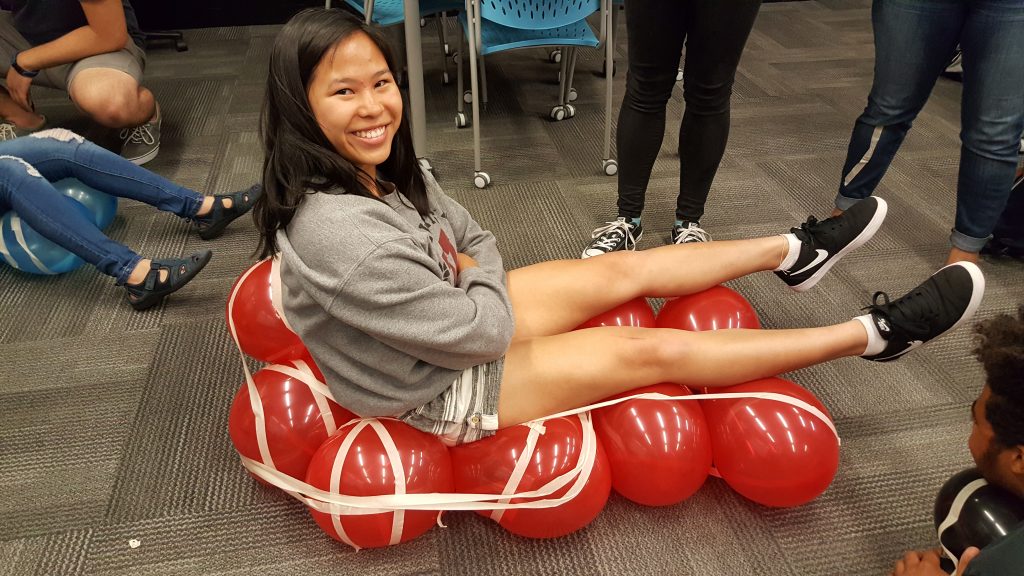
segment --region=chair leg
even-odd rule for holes
[[[609,25],[608,32],[605,42],[605,65],[608,72],[605,76],[606,85],[605,112],[605,128],[602,167],[604,173],[609,176],[616,175],[618,168],[617,161],[611,158],[611,127],[614,65],[614,36],[616,15],[618,11],[617,7],[611,4],[610,0],[604,0],[607,2],[604,16]]]
[[[479,84],[478,73],[478,58],[480,22],[473,0],[467,0],[467,4],[471,5],[472,11],[469,15],[469,21],[473,27],[469,40],[470,47],[469,51],[470,63],[471,89],[473,96],[471,105],[473,117],[474,159],[474,185],[478,188],[484,188],[490,181],[489,176],[481,170],[480,130],[480,122],[479,103],[481,99],[477,97]]]
[[[458,29],[458,43],[454,52],[457,70],[457,103],[456,128],[462,128],[467,125],[465,111],[464,88],[463,61],[463,57],[466,47],[463,29],[460,22]]]
[[[442,60],[443,62],[443,69],[442,84],[447,86],[450,82],[447,56],[448,54],[448,47],[445,32],[445,13],[443,12],[435,16],[436,23],[439,35],[439,41],[444,52]]]

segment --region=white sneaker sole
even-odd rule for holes
[[[600,251],[595,250],[593,254],[589,253],[591,249],[589,248],[584,250],[580,257],[581,259],[585,259],[610,253],[610,252],[626,250],[636,250],[636,244],[642,239],[643,231],[637,236],[635,237],[634,244],[632,248],[624,248],[621,250],[614,250],[606,252]]]
[[[833,265],[849,252],[861,246],[873,237],[883,222],[887,214],[887,204],[885,200],[879,197],[874,197],[877,202],[877,209],[867,225],[857,237],[825,262],[816,272],[803,282],[790,287],[793,291],[802,292],[812,288],[830,270]]]
[[[141,156],[134,158],[126,158],[131,162],[137,165],[142,165],[148,162],[157,156],[160,147],[158,143],[157,145],[145,154]]]

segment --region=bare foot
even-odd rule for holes
[[[152,261],[149,259],[142,259],[136,266],[130,274],[126,283],[130,285],[139,285],[143,283],[151,270]],[[160,282],[165,282],[168,277],[168,271],[162,268],[159,272],[159,278]]]

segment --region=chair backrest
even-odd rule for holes
[[[538,30],[556,28],[577,22],[600,10],[601,0],[478,0],[481,14],[483,18],[508,27],[521,29]]]

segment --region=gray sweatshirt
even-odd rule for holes
[[[481,227],[460,204],[445,195],[429,173],[425,175],[432,214],[422,219],[410,202],[395,191],[383,197],[384,202],[348,194],[315,193],[306,196],[286,230],[276,233],[281,252],[282,301],[286,318],[310,351],[338,403],[361,416],[394,416],[423,405],[452,385],[461,370],[504,358],[515,326],[502,261],[493,235]],[[458,270],[455,257],[459,251],[476,259],[480,267]],[[500,384],[501,361],[488,375]]]

